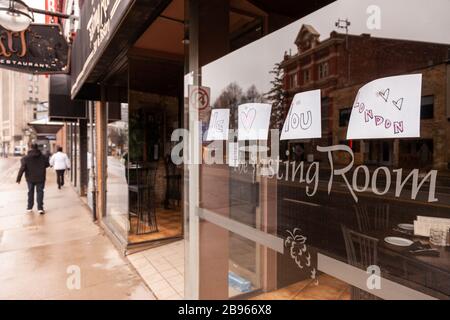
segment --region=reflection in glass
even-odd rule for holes
[[[129,220],[129,227],[128,240],[130,244],[142,243],[152,241],[180,237],[182,233],[181,187],[181,168],[174,165],[170,157],[170,153],[173,146],[171,139],[171,134],[178,126],[179,119],[178,104],[178,99],[159,95],[136,91],[130,91],[129,120],[129,151],[127,165],[128,170]]]
[[[280,165],[278,174],[271,177],[258,176],[251,168],[248,154],[243,156],[249,169],[201,165],[202,179],[208,182],[207,188],[200,186],[200,192],[205,198],[226,199],[214,208],[232,220],[287,240],[298,229],[301,235],[274,258],[262,260],[258,245],[247,239],[245,234],[230,234],[228,241],[229,281],[233,296],[257,289],[265,290],[264,298],[327,299],[370,299],[383,294],[368,287],[355,289],[355,281],[346,277],[352,273],[329,275],[321,272],[317,257],[321,254],[366,273],[371,264],[378,266],[382,277],[431,297],[446,298],[450,296],[450,251],[431,242],[430,225],[438,221],[445,225],[450,220],[449,194],[450,168],[448,107],[449,103],[445,88],[448,83],[448,56],[450,40],[443,30],[449,30],[448,17],[439,14],[443,5],[448,9],[448,3],[442,1],[425,9],[416,1],[407,5],[409,12],[416,17],[412,33],[395,20],[387,17],[381,30],[366,30],[365,18],[357,12],[365,12],[369,1],[350,2],[339,1],[272,34],[202,67],[200,84],[211,89],[212,108],[231,108],[230,128],[237,129],[239,105],[246,102],[269,102],[277,112],[271,116],[282,120],[271,123],[272,128],[281,127],[293,97],[300,92],[317,89],[322,90],[322,138],[297,140],[280,143]],[[348,123],[359,88],[376,79],[410,73],[422,73],[421,138],[407,139],[381,139],[347,140]],[[345,12],[353,23],[348,35],[332,29],[333,23],[328,18]],[[308,168],[318,168],[317,193],[310,197],[306,188],[313,188],[305,179]],[[272,263],[277,266],[269,274],[260,273],[260,267]],[[326,153],[317,148],[341,145],[341,151]],[[404,7],[384,1],[376,1],[396,12]],[[395,245],[385,242],[388,237],[402,238]],[[316,273],[306,272],[304,258]],[[345,174],[335,175],[333,170],[346,169]],[[431,17],[439,23],[430,26],[427,19]],[[217,171],[221,171],[221,181],[214,181]],[[275,279],[273,286],[262,286],[269,281]]]
[[[111,228],[122,240],[126,239],[129,228],[128,213],[128,188],[127,177],[128,175],[127,168],[129,147],[128,149],[128,136],[129,132],[128,121],[128,104],[120,104],[120,120],[110,119],[107,128],[108,139],[107,156],[107,208],[105,221]]]

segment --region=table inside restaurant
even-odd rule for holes
[[[442,298],[450,299],[450,247],[438,246],[431,244],[428,238],[415,236],[412,233],[400,232],[395,228],[390,229],[392,230],[367,232],[368,235],[379,240],[378,250],[379,252],[379,263],[382,269],[389,259],[390,264],[398,264],[403,273],[400,278],[410,284],[414,284],[415,289],[428,294]],[[408,239],[414,242],[419,241],[424,245],[428,244],[434,249],[438,250],[439,256],[414,255],[409,252],[410,247],[403,247],[390,244],[383,240],[387,237],[399,237]],[[419,280],[411,274],[419,275]],[[389,266],[384,269],[389,270]]]

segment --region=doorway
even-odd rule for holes
[[[182,115],[182,97],[183,92],[182,79],[182,63],[157,59],[147,56],[148,52],[138,50],[139,56],[130,55],[127,59],[121,79],[127,79],[128,90],[127,103],[122,104],[118,115],[113,119],[108,116],[107,141],[107,163],[106,209],[104,221],[112,232],[128,250],[154,245],[163,242],[183,238],[182,181],[182,166],[176,166],[171,160],[170,154],[174,145],[171,141],[172,132],[180,126]]]
[[[182,168],[175,165],[171,160],[170,154],[173,146],[171,140],[172,131],[178,127],[179,111],[179,102],[177,98],[163,95],[141,92],[130,90],[129,126],[130,134],[129,138],[130,150],[128,158],[129,186],[129,224],[128,240],[129,244],[139,244],[151,241],[170,239],[182,237],[183,233],[183,219],[181,206],[182,182]]]

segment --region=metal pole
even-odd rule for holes
[[[46,15],[53,16],[65,19],[72,19],[76,20],[80,18],[77,17],[72,15],[64,14],[62,13],[49,11],[35,8],[29,8],[30,11],[34,13]]]
[[[92,193],[93,209],[92,207],[93,213],[93,220],[95,221],[97,220],[96,201],[97,192],[96,183],[95,162],[94,158],[95,152],[95,137],[94,122],[93,118],[94,114],[93,110],[94,108],[94,102],[90,101],[89,102],[89,119],[90,127],[91,149],[91,155],[90,172],[90,176],[92,180]]]

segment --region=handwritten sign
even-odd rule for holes
[[[270,122],[271,111],[272,107],[270,104],[254,103],[249,103],[238,106],[238,141],[251,140],[267,140]]]
[[[321,134],[322,130],[321,125],[321,90],[315,90],[296,94],[294,97],[289,112],[285,121],[281,135],[281,140],[305,139],[314,138],[321,138]]]
[[[352,111],[347,134],[347,139],[369,139],[392,138],[407,138],[420,137],[420,118],[422,74],[414,74],[378,79],[369,83],[360,89],[356,98]]]
[[[207,141],[222,140],[228,140],[229,130],[229,125],[230,109],[214,109],[211,113],[210,123],[207,136]]]

